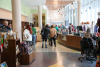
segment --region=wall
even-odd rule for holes
[[[27,7],[22,4],[21,5],[21,14],[25,16],[29,17],[29,22],[31,22],[31,14],[38,13],[38,9],[31,9]],[[0,8],[7,9],[5,10],[12,11],[12,7],[11,0],[0,0]],[[47,12],[44,8],[42,11],[44,14],[45,12],[45,18],[46,16],[45,21],[46,23],[47,21]]]
[[[45,15],[45,24],[47,24],[47,11],[44,9],[42,9],[42,13],[46,14]],[[36,14],[38,14],[38,9],[31,9],[31,13]]]
[[[7,12],[12,11],[12,7],[11,0],[0,0],[0,8],[2,8],[7,10],[9,11]],[[32,10],[27,7],[21,4],[21,14],[25,16],[28,16],[29,18],[29,23],[31,21],[30,18],[30,11]]]
[[[0,18],[5,19],[12,19],[12,12],[4,9],[0,8]],[[26,16],[22,15],[21,16],[21,21],[26,21]]]

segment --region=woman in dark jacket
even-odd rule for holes
[[[41,30],[42,40],[42,49],[44,46],[44,39],[45,41],[45,48],[47,48],[47,42],[48,36],[50,32],[50,28],[49,30],[48,25],[47,25]]]

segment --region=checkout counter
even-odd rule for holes
[[[71,34],[66,35],[58,34],[58,42],[63,45],[73,49],[80,50],[81,50],[80,42],[82,38],[82,36],[78,36]]]

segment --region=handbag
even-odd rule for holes
[[[55,34],[54,38],[56,39],[57,37]]]
[[[42,30],[41,35],[44,35],[44,28],[43,31]]]

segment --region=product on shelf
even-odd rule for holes
[[[0,53],[4,52],[3,51],[3,38],[1,37],[1,33],[0,36]]]
[[[16,53],[20,52],[19,51],[18,45],[16,45]]]
[[[18,57],[16,60],[16,65],[18,65]]]
[[[25,53],[28,54],[29,52],[27,44],[25,42],[21,42],[23,43],[20,43],[21,48],[19,49],[21,49],[21,53]]]

